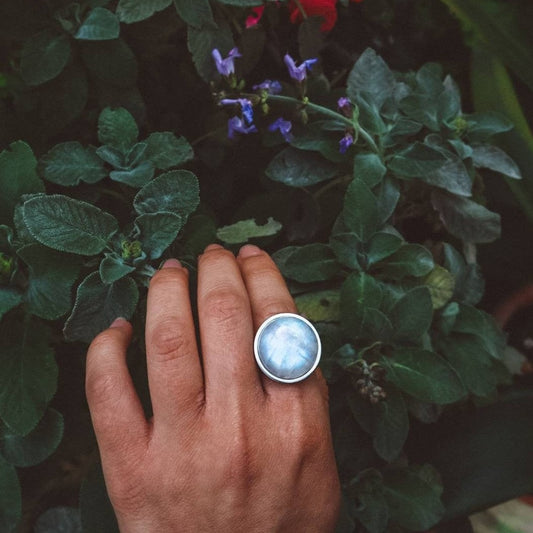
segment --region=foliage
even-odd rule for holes
[[[65,445],[87,415],[82,392],[67,384],[80,382],[85,345],[119,315],[132,320],[136,330],[130,365],[141,396],[147,402],[143,360],[143,310],[148,282],[163,259],[176,256],[195,273],[197,255],[215,238],[232,248],[250,240],[268,248],[285,276],[301,313],[317,323],[324,343],[322,370],[330,384],[332,428],[345,499],[347,531],[420,531],[431,527],[446,516],[442,479],[428,454],[413,453],[407,444],[413,425],[419,433],[439,418],[497,398],[499,385],[511,383],[503,361],[506,339],[488,314],[477,307],[485,288],[475,252],[477,245],[494,241],[500,234],[500,216],[485,203],[483,174],[487,169],[516,182],[522,171],[506,152],[493,144],[493,136],[512,130],[511,121],[495,112],[473,113],[463,109],[458,84],[435,62],[407,72],[392,70],[379,53],[358,43],[357,60],[336,81],[329,75],[320,19],[310,17],[292,27],[286,6],[267,1],[261,24],[242,29],[250,8],[262,4],[260,0],[203,1],[137,0],[33,3],[26,0],[0,6],[0,37],[6,45],[0,112],[5,119],[0,158],[0,472],[0,531],[13,531],[21,521],[21,481],[24,469],[64,454],[70,460],[88,456],[84,447]],[[81,515],[69,507],[52,507],[36,521],[40,532],[65,527],[112,531],[116,528],[106,504],[101,475],[91,468],[81,490]],[[339,24],[355,16],[374,20],[370,7],[339,4]],[[281,68],[286,49],[308,61],[285,60],[290,74]],[[71,434],[63,410],[73,421]],[[323,58],[316,65],[310,54]]]

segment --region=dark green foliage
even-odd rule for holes
[[[95,446],[88,431],[80,432],[81,445],[69,431],[69,422],[88,420],[83,393],[83,354],[89,342],[119,316],[132,320],[135,330],[128,362],[140,391],[144,388],[143,333],[146,286],[161,262],[175,256],[195,275],[197,256],[215,239],[235,250],[240,243],[254,242],[269,250],[287,280],[299,311],[317,324],[323,343],[322,369],[330,384],[332,430],[345,502],[344,528],[372,533],[427,530],[444,517],[443,485],[429,455],[412,451],[410,436],[443,414],[451,420],[475,402],[488,403],[511,378],[503,363],[506,340],[490,316],[476,308],[486,289],[474,247],[500,237],[500,216],[483,200],[484,170],[518,181],[521,169],[502,149],[492,145],[493,136],[513,127],[506,118],[493,113],[463,113],[458,85],[434,62],[404,74],[389,66],[376,50],[357,47],[355,64],[329,66],[331,35],[320,33],[321,18],[310,17],[296,30],[287,32],[287,6],[267,1],[261,25],[243,30],[249,7],[262,5],[261,0],[95,0],[79,3],[51,2],[0,7],[0,36],[7,45],[0,73],[0,116],[5,124],[0,159],[0,531],[13,531],[21,522],[21,489],[16,470],[53,460],[64,433],[69,446],[59,447],[60,464],[86,461]],[[117,531],[100,470],[96,466],[81,485],[80,510],[53,506],[35,521],[35,531]],[[301,51],[297,63],[317,54],[321,59],[303,83],[293,84],[281,66],[286,51]],[[257,132],[227,138],[227,119],[233,116],[249,126],[239,104],[221,105],[223,98],[249,99]],[[235,59],[235,73],[220,75],[211,54],[216,47],[225,58],[236,42],[243,57]],[[339,21],[350,13],[370,13],[370,1],[362,8],[339,1]],[[283,82],[281,95],[252,87],[266,78]],[[445,483],[452,469],[448,455],[435,452]],[[267,129],[276,118],[292,121],[289,134]],[[452,503],[452,513],[471,511],[476,505]],[[347,95],[352,103],[339,110],[336,99]]]

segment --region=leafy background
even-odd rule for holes
[[[488,312],[506,295],[529,281],[533,257],[529,244],[533,216],[531,106],[533,76],[528,26],[533,14],[528,1],[376,0],[337,3],[337,25],[329,32],[321,32],[321,18],[307,17],[298,25],[288,19],[296,5],[267,1],[260,23],[247,29],[245,21],[260,0],[45,1],[21,0],[0,5],[0,188],[0,531],[116,531],[116,525],[106,495],[83,391],[84,357],[87,343],[117,315],[132,318],[136,335],[129,356],[130,369],[149,416],[143,347],[144,302],[148,280],[165,257],[178,257],[190,270],[194,281],[196,258],[208,243],[218,240],[234,250],[249,239],[271,251],[286,278],[300,311],[318,324],[324,344],[322,368],[330,384],[332,426],[345,503],[338,531],[421,531],[440,523],[441,530],[468,530],[467,514],[532,490],[531,378],[511,364],[527,355],[528,312],[520,313],[509,326],[509,342]],[[240,107],[219,105],[224,97],[250,98],[258,132],[227,139],[227,118],[240,115]],[[282,60],[286,52],[299,59],[320,58],[304,84],[293,84]],[[224,56],[235,45],[241,52],[235,75],[226,80],[218,74],[210,51],[216,46]],[[289,141],[267,127],[279,116],[292,122]],[[266,79],[281,81],[281,95],[252,88]],[[348,134],[356,141],[341,154],[338,141]],[[339,110],[337,99],[348,95],[352,104]]]

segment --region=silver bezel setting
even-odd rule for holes
[[[254,352],[256,361],[262,372],[272,380],[283,383],[294,383],[302,381],[312,374],[319,364],[321,356],[321,341],[318,332],[311,322],[299,315],[294,313],[280,313],[270,317],[262,323],[256,333],[254,340]],[[259,341],[264,330],[268,325],[278,319],[287,317],[296,318],[308,325],[315,336],[317,341],[317,351],[314,363],[310,369],[304,374],[295,378],[289,379],[285,378],[281,378],[271,373],[264,365],[259,354]]]

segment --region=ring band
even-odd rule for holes
[[[272,316],[263,322],[256,333],[254,341],[254,352],[257,364],[264,374],[276,381],[284,383],[295,383],[305,379],[317,368],[321,354],[321,342],[317,331],[309,321],[299,315],[291,313],[281,313]]]

